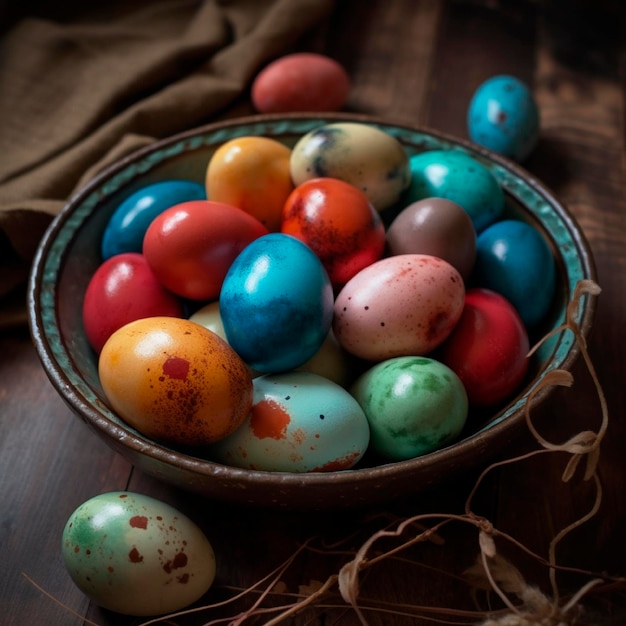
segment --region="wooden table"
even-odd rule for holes
[[[626,439],[624,359],[626,348],[626,197],[624,123],[626,118],[625,57],[618,2],[596,1],[588,14],[574,2],[515,2],[411,0],[342,0],[329,22],[301,43],[301,47],[327,53],[343,63],[354,82],[348,109],[421,125],[466,138],[465,111],[472,92],[482,80],[499,73],[514,74],[532,86],[542,114],[541,142],[524,166],[565,202],[584,229],[595,256],[601,290],[589,350],[607,399],[611,419],[598,462],[603,497],[596,515],[564,538],[556,552],[558,564],[571,569],[556,575],[563,599],[599,575],[602,579],[565,624],[626,624],[626,588],[618,579],[626,574],[626,543],[622,534],[626,523]],[[218,579],[203,604],[230,595],[229,588],[245,587],[269,573],[311,536],[311,544],[279,578],[286,584],[275,591],[306,592],[335,573],[366,538],[391,520],[424,513],[461,513],[476,472],[409,500],[392,504],[385,510],[308,514],[252,510],[200,499],[147,478],[114,453],[72,415],[47,380],[24,324],[4,329],[0,336],[0,456],[1,513],[0,624],[22,626],[83,624],[86,618],[100,625],[141,623],[94,608],[74,585],[62,565],[60,535],[68,516],[81,502],[103,491],[128,489],[166,500],[196,520],[210,537],[218,556]],[[371,568],[364,577],[363,604],[375,597],[407,615],[365,610],[371,625],[430,624],[429,616],[449,621],[435,623],[479,623],[483,614],[412,610],[415,606],[474,611],[472,589],[461,577],[479,553],[477,529],[466,523],[456,523],[440,531],[445,544],[421,543]],[[554,453],[493,471],[475,499],[474,510],[545,560],[554,534],[590,509],[594,500],[593,486],[577,475],[566,485],[560,478],[569,455]],[[591,378],[579,361],[573,388],[559,390],[535,417],[546,436],[559,443],[583,429],[598,430],[601,414]],[[547,567],[509,542],[497,542],[498,550],[514,563],[528,585],[536,585],[551,598]],[[285,622],[297,624],[359,624],[355,612],[316,606]],[[181,624],[203,624],[217,615],[237,614],[248,601],[231,608],[176,621]],[[502,455],[506,458],[537,447],[531,436],[524,436]],[[322,604],[342,606],[335,585]],[[226,116],[252,111],[244,98]],[[293,602],[293,597],[274,594],[267,602]],[[489,606],[486,593],[475,594],[483,610]],[[67,607],[61,607],[35,586],[35,582]],[[492,593],[493,607],[502,606]]]

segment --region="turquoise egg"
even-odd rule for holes
[[[177,204],[188,201],[206,199],[206,193],[204,185],[196,182],[183,180],[167,180],[148,185],[134,192],[119,205],[109,220],[105,229],[101,244],[101,253],[104,260],[124,252],[142,252],[143,238],[148,227],[155,217],[167,209]]]
[[[211,545],[201,529],[189,518],[168,504],[142,494],[120,491],[99,494],[81,504],[68,519],[62,534],[62,554],[67,570],[75,584],[98,605],[121,614],[138,616],[159,615],[180,610],[199,599],[212,585],[216,572],[216,559]]]
[[[473,285],[493,290],[505,297],[515,308],[527,328],[532,328],[544,318],[553,300],[556,283],[556,269],[553,253],[545,238],[531,225],[525,222],[514,220],[503,220],[492,225],[478,236],[476,261],[471,279]]]
[[[467,115],[468,136],[475,142],[500,154],[520,162],[526,159],[534,148],[539,138],[540,120],[538,107],[530,90],[524,83],[515,77],[506,75],[500,75],[491,78],[481,84],[475,92],[469,104]]]
[[[247,420],[232,434],[210,447],[211,457],[226,464],[253,470],[296,472],[320,472],[346,470],[354,466],[363,456],[369,444],[369,427],[367,419],[359,404],[349,392],[332,381],[311,372],[289,372],[280,374],[268,374],[255,379],[253,405]]]
[[[504,193],[498,181],[488,168],[465,152],[458,150],[433,150],[414,155],[410,159],[411,183],[404,198],[405,206],[417,201],[429,198],[443,198],[456,203],[468,213],[477,232],[479,232],[501,217],[504,209]]]
[[[441,448],[455,439],[461,433],[468,416],[468,400],[463,384],[457,375],[445,365],[431,358],[404,356],[383,361],[375,365],[360,376],[350,390],[363,409],[370,425],[370,445],[372,450],[383,458],[396,461],[417,457]]]
[[[294,237],[280,233],[271,233],[252,241],[235,259],[225,277],[220,294],[219,305],[225,333],[229,344],[249,366],[263,373],[287,371],[302,365],[318,351],[330,331],[332,321],[334,300],[331,282],[320,260],[308,246]]]

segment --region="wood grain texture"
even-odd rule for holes
[[[340,0],[331,19],[302,42],[301,47],[327,53],[345,65],[353,82],[348,109],[427,126],[466,138],[465,113],[470,96],[481,81],[497,73],[513,73],[531,85],[541,111],[542,139],[524,167],[569,207],[585,231],[595,256],[601,290],[589,349],[606,394],[612,418],[599,465],[604,497],[598,514],[567,537],[556,555],[562,565],[626,577],[623,529],[626,522],[625,394],[623,356],[626,350],[626,192],[624,126],[626,111],[623,37],[614,38],[623,17],[619,2],[597,2],[599,14],[591,18],[583,11],[558,20],[563,1]],[[281,578],[280,588],[294,594],[336,573],[351,551],[391,520],[426,513],[461,513],[479,470],[422,495],[381,509],[331,514],[305,514],[252,510],[200,499],[143,475],[114,453],[69,412],[46,378],[24,326],[0,331],[0,485],[3,498],[0,525],[3,566],[0,570],[0,623],[7,626],[83,624],[83,620],[53,603],[21,576],[23,571],[74,611],[101,626],[137,625],[140,620],[115,615],[89,604],[65,573],[58,546],[66,518],[84,500],[103,491],[127,488],[168,501],[198,522],[213,542],[219,563],[216,585],[203,600],[212,602],[261,579],[310,537],[315,550],[304,551]],[[473,593],[462,576],[478,555],[478,532],[474,526],[457,522],[441,532],[445,544],[420,543],[368,573],[363,579],[363,595],[389,604],[425,606],[422,619],[371,611],[365,613],[371,626],[432,625],[435,617],[457,624],[477,623]],[[568,486],[561,479],[566,457],[547,455],[493,471],[477,494],[473,510],[544,558],[556,532],[589,509],[594,493],[578,473]],[[576,364],[574,387],[557,391],[534,419],[544,435],[560,442],[583,429],[598,428],[598,405],[591,380],[581,362]],[[591,596],[576,624],[614,626],[626,623],[626,591],[617,587]],[[510,542],[498,541],[497,548],[515,563],[526,580],[550,594],[546,567]],[[359,625],[356,614],[343,605],[308,610],[285,623],[300,625]],[[558,576],[564,595],[575,591],[588,577],[572,571]],[[524,435],[501,454],[504,459],[537,447],[531,436]],[[200,624],[230,613],[225,609],[179,621],[181,626]],[[248,114],[251,105],[245,98],[221,117]],[[458,611],[446,617],[429,612],[428,606]],[[475,597],[484,608],[491,599],[481,591]],[[266,624],[267,617],[245,623]],[[336,593],[328,602],[342,604]],[[278,594],[271,602],[286,601]]]

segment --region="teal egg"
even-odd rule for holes
[[[396,461],[417,457],[439,449],[451,442],[461,433],[468,416],[468,400],[463,384],[457,375],[445,365],[431,358],[405,356],[390,359],[376,364],[360,376],[351,388],[351,392],[363,409],[370,425],[370,445],[372,450],[383,458]]]
[[[204,185],[193,181],[173,179],[150,184],[137,190],[121,202],[109,220],[103,234],[101,245],[101,253],[104,260],[121,253],[128,252],[142,252],[143,239],[146,231],[153,219],[170,207],[187,201],[207,199]]]
[[[553,301],[556,287],[556,267],[552,250],[542,235],[530,224],[518,220],[506,219],[491,225],[480,234],[477,240],[477,252],[475,265],[471,280],[473,285],[493,290],[504,296],[515,308],[527,328],[532,328],[544,319]]]
[[[244,248],[229,268],[221,289],[219,305],[224,330],[229,344],[250,367],[265,373],[287,371],[300,366],[315,355],[326,339],[331,328],[334,300],[331,282],[320,260],[308,246],[294,237],[280,233],[271,233],[257,239]]]
[[[159,615],[180,610],[199,599],[212,585],[216,571],[216,559],[211,545],[201,529],[189,518],[171,506],[154,498],[130,492],[111,492],[98,495],[81,504],[68,519],[62,535],[62,554],[67,570],[75,584],[97,605],[122,614],[140,616]]]
[[[499,219],[504,211],[504,193],[494,174],[483,164],[465,152],[458,150],[442,150],[429,151],[414,155],[410,159],[411,183],[404,197],[405,206],[417,201],[429,198],[443,198],[454,202],[463,208],[469,215],[477,232]]]
[[[540,119],[538,107],[531,91],[525,83],[513,76],[501,75],[488,79],[479,86],[472,97],[467,111],[467,124],[469,137],[475,142],[509,158],[520,162],[526,159],[538,141],[540,129]]]
[[[255,379],[253,405],[247,420],[232,434],[211,446],[211,457],[225,464],[253,470],[284,472],[320,472],[344,470],[353,467],[363,456],[369,444],[369,423],[359,404],[349,392],[339,385],[319,375],[309,372],[295,371],[281,374],[269,374]]]

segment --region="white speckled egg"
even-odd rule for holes
[[[74,583],[97,605],[122,614],[140,616],[160,615],[180,610],[199,599],[211,586],[215,577],[216,565],[214,552],[206,536],[192,520],[164,502],[139,494],[128,492],[111,492],[98,495],[81,504],[69,518],[63,531],[62,552],[66,567]]]
[[[342,387],[317,374],[293,371],[281,374],[268,374],[254,380],[254,398],[252,410],[246,422],[233,434],[211,446],[212,458],[226,464],[254,470],[282,472],[319,472],[349,469],[361,459],[369,443],[369,424],[361,407],[351,394]]]
[[[291,176],[296,186],[310,179],[322,177],[337,178],[349,183],[362,190],[367,196],[374,207],[379,211],[383,211],[398,201],[402,193],[410,185],[411,174],[409,158],[402,145],[396,138],[373,125],[353,122],[340,122],[325,125],[311,131],[299,139],[292,151],[290,163]]]
[[[418,356],[427,354],[444,341],[454,328],[463,311],[465,290],[463,278],[452,265],[438,257],[422,254],[405,254],[385,258],[367,267],[352,278],[339,293],[335,301],[333,329],[338,342],[351,353],[361,358],[376,362],[398,356]]]

